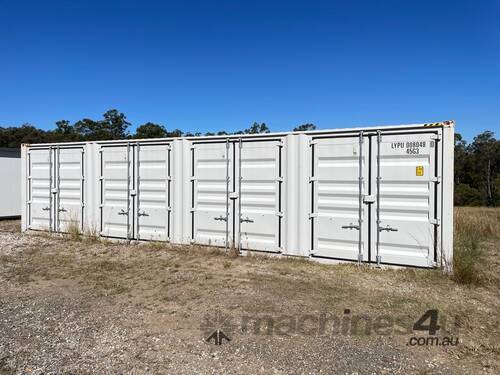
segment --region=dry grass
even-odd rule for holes
[[[70,219],[72,220],[69,220],[65,227],[66,232],[72,240],[76,241],[80,241],[81,240],[81,236],[82,234],[80,230],[80,223],[79,221],[75,219]]]
[[[138,321],[134,314],[139,314],[141,327],[136,333],[139,338],[150,330],[167,333],[171,338],[192,344],[200,341],[199,324],[201,317],[216,306],[229,311],[236,316],[250,314],[279,316],[285,314],[297,316],[307,313],[316,314],[326,311],[341,315],[344,308],[350,308],[354,314],[401,316],[404,327],[410,327],[427,309],[439,309],[440,319],[460,317],[460,346],[448,349],[409,349],[417,364],[429,359],[453,368],[456,373],[477,373],[487,364],[493,371],[498,370],[500,349],[497,311],[500,304],[498,289],[499,262],[498,258],[499,210],[458,208],[456,212],[455,251],[455,275],[450,277],[437,270],[409,269],[385,269],[347,264],[331,266],[296,258],[279,258],[253,255],[236,257],[222,249],[202,246],[182,246],[159,242],[128,244],[100,240],[95,242],[73,241],[70,236],[52,236],[41,244],[43,237],[38,238],[21,252],[0,258],[0,272],[10,296],[26,295],[38,304],[46,299],[69,294],[93,308],[98,316],[113,316],[113,325],[124,330]],[[355,345],[366,349],[367,354],[381,343],[376,337],[363,335],[361,331],[356,337]],[[303,339],[282,341],[269,338],[271,352],[284,345],[287,361],[291,358],[287,346]],[[387,339],[396,347],[405,350],[407,337],[399,335]],[[303,350],[315,352],[314,340],[306,341]],[[125,307],[132,315],[115,319]],[[193,328],[176,331],[179,321]],[[98,308],[104,301],[109,309],[104,312]],[[471,261],[473,266],[459,268]],[[184,349],[176,348],[182,355]]]
[[[485,281],[485,243],[490,240],[498,238],[500,231],[500,210],[492,208],[465,208],[461,207],[455,209],[454,226],[454,238],[453,277],[457,282],[465,284],[477,284]]]

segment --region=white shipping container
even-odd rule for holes
[[[19,148],[2,148],[0,150],[0,176],[1,180],[0,187],[0,218],[10,218],[19,217],[21,214],[21,152]]]
[[[98,233],[104,237],[131,240],[169,241],[180,244],[199,244],[275,254],[299,256],[325,262],[349,261],[393,265],[449,268],[451,264],[453,240],[453,165],[454,123],[449,121],[429,124],[250,135],[242,135],[23,145],[22,150],[22,230],[45,230],[64,233],[72,224],[84,232]]]

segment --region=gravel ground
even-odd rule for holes
[[[158,244],[125,244],[48,236],[43,234],[20,234],[16,223],[0,222],[0,360],[0,374],[19,373],[31,374],[54,373],[209,373],[273,374],[366,373],[495,373],[498,369],[498,349],[492,348],[498,341],[498,334],[487,325],[495,325],[498,297],[493,289],[484,290],[480,298],[472,292],[445,282],[443,288],[455,288],[457,301],[475,297],[475,308],[494,318],[492,322],[480,321],[491,334],[473,354],[468,347],[481,338],[472,337],[458,349],[416,348],[405,345],[409,335],[339,334],[295,331],[280,323],[283,317],[319,316],[325,312],[344,317],[346,308],[367,314],[393,313],[406,316],[413,322],[434,301],[428,278],[423,276],[420,282],[408,281],[408,273],[321,265],[300,261],[282,261],[258,257],[230,257],[213,250],[176,247]],[[263,325],[258,333],[251,324],[245,329],[243,322],[246,317],[274,318],[275,326]],[[231,340],[218,345],[205,340],[218,328]],[[437,306],[447,312],[448,305]],[[429,295],[420,302],[419,295]],[[458,311],[469,311],[465,305]]]

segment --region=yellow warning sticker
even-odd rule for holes
[[[424,167],[422,166],[416,166],[416,176],[423,176],[424,174]]]

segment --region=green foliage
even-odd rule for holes
[[[467,184],[456,184],[455,187],[454,198],[456,206],[483,206],[483,199],[479,190],[470,186]]]
[[[260,123],[254,122],[252,126],[250,128],[246,129],[243,131],[239,131],[234,134],[258,134],[269,133],[270,131],[266,124],[264,123]]]
[[[472,144],[467,144],[457,132],[455,136],[455,205],[476,206],[482,205],[493,206],[498,206],[500,202],[500,141],[495,139],[493,131],[486,131],[474,137]]]
[[[306,123],[298,126],[293,129],[293,131],[307,131],[316,130],[316,126],[314,124],[310,123]]]
[[[167,131],[165,127],[161,125],[156,124],[149,122],[148,122],[136,128],[136,132],[134,138],[142,139],[151,138],[162,138],[167,137]]]

